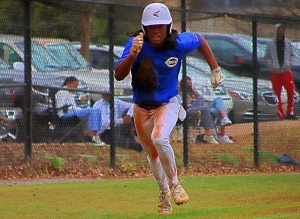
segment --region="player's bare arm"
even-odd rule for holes
[[[218,67],[218,63],[216,61],[213,53],[205,39],[201,34],[202,44],[198,47],[198,51],[204,58],[208,64],[210,66],[211,70],[216,69]]]
[[[130,73],[131,67],[135,58],[134,56],[128,55],[125,59],[120,62],[115,68],[114,76],[117,81],[121,81],[122,80]]]
[[[202,42],[200,46],[198,48],[199,53],[203,56],[210,67],[211,71],[210,80],[211,80],[212,88],[215,90],[219,84],[221,84],[224,80],[224,76],[221,70],[216,61],[213,53],[211,49],[203,36],[201,35]]]
[[[139,33],[139,35],[134,38],[132,42],[132,46],[130,49],[130,54],[122,61],[116,66],[114,76],[116,80],[120,81],[124,79],[130,72],[134,60],[137,56],[141,50],[143,45],[144,40],[143,39],[143,33]]]

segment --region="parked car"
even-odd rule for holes
[[[104,87],[109,87],[109,66],[108,51],[97,55],[102,55],[97,59],[101,60],[101,65],[103,64],[100,70],[95,68],[89,63],[88,63],[74,46],[74,44],[66,40],[62,39],[38,39],[38,42],[45,46],[48,50],[49,49],[65,68],[70,69],[77,72],[83,72],[86,74],[84,78],[88,85],[90,89],[94,90],[99,91]],[[132,95],[131,79],[128,77],[122,81],[118,81],[114,79],[114,94],[120,98],[124,100],[128,96]],[[101,94],[91,94],[93,101],[97,101],[101,98]],[[102,83],[99,83],[99,80],[102,80]],[[101,76],[104,72],[105,76]],[[118,59],[115,57],[115,61]],[[97,76],[97,78],[93,77]]]
[[[102,88],[109,86],[109,70],[95,70],[91,68],[77,69],[67,66],[62,65],[60,60],[44,46],[36,40],[32,40],[32,72],[37,72],[40,74],[54,74],[66,77],[71,76],[76,76],[80,81],[85,81],[90,91],[93,101],[100,99],[101,95],[96,92],[101,92]],[[2,53],[4,53],[4,60],[14,67],[15,69],[24,70],[24,41],[23,37],[11,35],[0,35],[0,58]],[[126,80],[124,81],[115,83],[115,94],[123,95],[127,93],[131,93],[132,91],[130,84],[131,80]]]
[[[210,46],[219,65],[223,68],[229,70],[233,73],[237,75],[242,76],[253,77],[253,72],[254,68],[252,54],[253,56],[253,47],[252,36],[239,34],[208,33],[203,33],[203,35]],[[265,64],[264,59],[266,44],[269,41],[268,38],[262,38],[258,37],[257,40],[257,50],[258,72],[258,78],[263,79],[269,79],[270,71],[267,65]],[[300,57],[296,58],[293,65],[291,68],[294,80],[297,90],[300,90]],[[191,56],[198,57],[199,55],[197,51],[194,51],[190,53]]]
[[[18,139],[19,131],[19,126],[22,125],[23,118],[23,114],[21,109],[17,107],[14,107],[14,102],[16,98],[14,90],[14,87],[7,85],[14,83],[13,79],[11,78],[6,78],[1,76],[1,73],[0,75],[0,129],[0,141],[10,138],[11,139],[16,140]],[[0,58],[0,69],[5,69],[9,71],[10,66],[2,60]]]
[[[7,63],[0,59],[0,84],[6,85],[6,87],[0,88],[1,93],[0,106],[0,140],[8,139],[22,141],[25,134],[24,120],[25,108],[24,110],[26,100],[25,87],[20,85],[25,83],[24,71],[15,70]],[[51,88],[58,88],[62,86],[66,77],[53,74],[39,74],[33,71],[32,76],[32,108],[33,118],[41,117],[41,121],[34,123],[34,129],[39,131],[40,126],[47,126],[47,122],[45,116],[47,116],[49,108],[53,107],[53,103],[50,97]],[[74,96],[77,107],[85,108],[90,106],[89,93],[87,92],[75,92]],[[85,82],[81,81],[79,83],[78,89],[88,90]],[[80,96],[84,96],[87,98],[83,101],[81,100]],[[39,134],[35,132],[34,134],[38,136]],[[12,83],[14,85],[7,86]]]
[[[247,35],[234,34],[212,33],[202,33],[213,52],[218,63],[222,68],[227,69],[236,74],[240,76],[253,76],[252,45],[252,41],[249,36],[245,37]],[[259,69],[259,78],[268,78],[269,73],[267,68],[263,61],[264,55],[264,51],[258,44],[257,54]],[[193,56],[199,56],[196,51],[194,51],[189,54]]]
[[[100,44],[95,44],[91,43],[90,45],[89,43],[89,62],[92,67],[98,69],[108,69],[109,67],[109,46]],[[114,46],[114,56],[113,54],[114,63],[118,60],[121,55],[120,52],[120,48],[122,49],[125,47]],[[75,47],[77,51],[80,51],[81,45],[79,42],[71,42],[71,45]]]
[[[254,112],[253,109],[253,85],[252,78],[246,77],[241,77],[236,75],[225,69],[222,69],[223,74],[224,72],[225,79],[222,84],[232,97],[233,103],[233,108],[229,114],[232,122],[237,123],[245,122],[249,121],[253,121]],[[257,92],[258,116],[259,121],[263,121],[274,120],[279,119],[277,112],[278,102],[277,98],[273,91],[271,87],[270,81],[261,79],[259,79]],[[191,57],[187,57],[187,74],[190,75],[192,74],[196,76],[193,77],[205,77],[209,78],[210,73],[209,68],[207,64],[203,59],[199,58]],[[298,112],[300,103],[299,96],[296,92],[295,95],[295,105],[294,110]],[[283,97],[282,98],[285,105],[287,101],[286,92],[283,92]]]

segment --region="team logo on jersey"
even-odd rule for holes
[[[176,65],[178,62],[178,58],[174,57],[171,57],[165,61],[165,63],[168,67],[172,67],[176,66]]]
[[[160,10],[153,13],[153,16],[158,17],[159,17],[159,13],[160,11]]]

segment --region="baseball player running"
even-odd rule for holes
[[[131,71],[132,77],[133,96],[134,106],[134,120],[137,134],[140,142],[147,156],[154,179],[159,188],[159,196],[158,213],[164,215],[172,213],[171,195],[173,197],[175,204],[180,205],[186,203],[190,197],[182,187],[178,179],[174,153],[173,149],[169,141],[169,136],[178,119],[184,120],[185,116],[185,112],[182,106],[180,105],[176,96],[178,93],[178,76],[180,69],[182,60],[191,51],[197,49],[207,62],[211,69],[211,82],[213,87],[217,87],[225,79],[218,65],[210,48],[205,40],[200,34],[191,32],[179,33],[172,28],[172,18],[169,10],[166,5],[159,3],[152,3],[145,7],[142,16],[141,25],[141,29],[132,35],[126,44],[122,55],[116,64],[115,69],[115,77],[118,81],[123,80]]]

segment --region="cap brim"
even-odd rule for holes
[[[144,27],[145,26],[160,25],[169,25],[170,23],[171,22],[167,22],[164,20],[155,20],[155,23],[154,21],[148,22],[144,22],[142,23]]]

